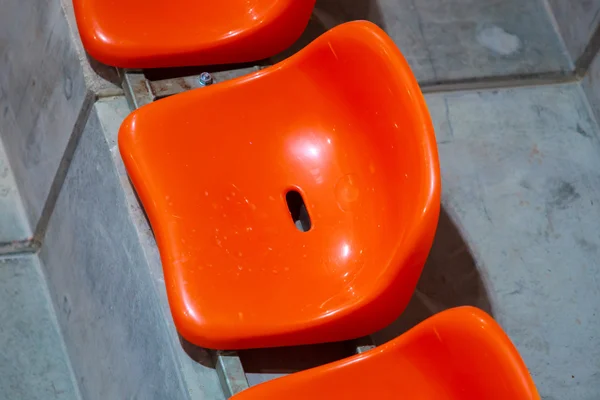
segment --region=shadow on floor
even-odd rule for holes
[[[328,30],[342,23],[357,20],[368,20],[384,28],[380,10],[375,0],[317,0],[313,13],[304,32],[298,40],[289,48],[283,52],[272,57],[264,61],[263,65],[270,65],[281,61],[289,57],[297,52]]]
[[[492,315],[492,307],[485,286],[477,268],[475,260],[467,244],[449,214],[442,208],[435,239],[428,259],[414,295],[404,313],[393,324],[372,335],[375,344],[381,344],[396,337],[432,315],[449,308],[465,305],[475,306]],[[239,352],[246,372],[250,374],[287,374],[329,363],[352,355],[354,350],[351,342],[277,348],[245,350]],[[181,339],[183,348],[191,358],[204,365],[213,367],[210,351],[199,348]]]
[[[380,8],[378,4],[377,0],[355,0],[351,1],[345,0],[317,0],[312,16],[319,20],[324,25],[327,30],[336,25],[346,22],[356,20],[368,20],[384,28],[383,21]]]
[[[214,361],[215,351],[203,348],[189,342],[179,334],[179,339],[183,350],[191,359],[200,364],[206,367],[215,368],[215,363]]]
[[[100,62],[96,60],[86,53],[86,57],[93,71],[99,76],[103,79],[117,86],[121,86],[121,80],[117,71],[117,68],[109,66]]]
[[[240,350],[238,353],[250,384],[253,385],[269,379],[330,363],[353,355],[354,350],[349,342],[337,342],[311,345],[256,349]],[[215,368],[215,350],[204,349],[191,343],[179,336],[181,346],[190,358],[206,367]]]
[[[442,208],[435,238],[431,251],[414,294],[405,311],[398,319],[389,326],[371,336],[376,344],[381,344],[394,338],[431,316],[449,308],[466,305],[470,305],[480,308],[493,316],[491,303],[483,280],[477,268],[476,262],[464,238],[446,210]]]

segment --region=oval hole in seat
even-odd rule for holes
[[[297,190],[291,189],[286,194],[286,201],[289,212],[293,222],[297,229],[302,232],[306,232],[310,230],[312,225],[311,221],[306,205],[302,196]]]

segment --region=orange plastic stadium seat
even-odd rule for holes
[[[108,65],[126,68],[149,68],[223,64],[253,61],[269,57],[284,50],[297,40],[305,28],[311,15],[315,0],[231,0],[209,1],[187,0],[164,1],[160,0],[73,0],[75,13],[80,35],[85,48],[92,57]]]
[[[246,76],[162,99],[134,111],[123,123],[119,136],[120,153],[152,226],[161,255],[171,309],[178,331],[190,342],[208,348],[233,349],[293,345],[344,340],[368,334],[390,324],[405,307],[418,280],[434,236],[440,205],[440,176],[434,132],[422,94],[404,58],[387,35],[370,22],[352,22],[333,28],[286,61]]]
[[[473,307],[461,307],[445,311],[430,318],[394,340],[365,353],[336,362],[293,374],[258,385],[233,396],[231,400],[318,400],[322,399],[365,400],[390,400],[394,399],[425,400],[540,400],[532,379],[517,351],[501,328],[489,315]]]

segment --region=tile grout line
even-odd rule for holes
[[[517,88],[535,86],[543,86],[570,83],[576,83],[582,79],[578,76],[573,71],[568,72],[553,72],[511,75],[502,77],[470,78],[443,82],[426,82],[420,83],[422,93],[438,93],[460,91],[473,91],[503,89]]]
[[[600,132],[600,122],[597,117],[590,102],[590,99],[584,89],[582,84],[578,84],[577,89],[582,97],[583,97],[586,110],[588,113],[593,123],[595,124],[596,132]],[[600,135],[598,138],[600,139]]]
[[[546,12],[549,21],[556,35],[561,48],[565,55],[569,63],[569,67],[571,68],[571,72],[576,73],[576,62],[573,58],[567,46],[563,36],[559,25],[554,12],[551,5],[548,0],[542,0],[542,5]]]
[[[594,59],[600,51],[600,24],[599,22],[587,43],[587,44],[582,53],[575,63],[575,68],[574,72],[578,77],[583,78],[587,73]]]
[[[72,132],[64,152],[55,175],[48,194],[39,220],[34,230],[33,245],[36,251],[40,248],[46,232],[50,218],[53,213],[57,201],[67,175],[68,170],[80,139],[82,135],[93,106],[96,100],[96,96],[89,89],[86,94],[73,128]]]
[[[35,228],[31,239],[20,240],[6,243],[0,243],[0,259],[7,258],[12,258],[21,255],[27,255],[34,254],[40,249],[50,218],[52,214],[67,174],[69,167],[93,106],[96,100],[96,96],[92,92],[88,90],[86,94],[64,151],[56,173],[54,177],[38,222]]]
[[[28,255],[35,254],[38,248],[33,239],[25,239],[4,243],[0,243],[0,259],[13,258],[20,255]]]
[[[9,253],[4,254],[0,254],[0,261],[5,260],[11,260],[27,258],[32,256],[36,256],[34,252],[30,252],[22,251],[21,252]],[[1,264],[0,263],[0,268],[2,268]]]

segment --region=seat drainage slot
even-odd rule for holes
[[[286,200],[287,206],[291,216],[293,222],[298,230],[302,232],[306,232],[310,230],[312,225],[311,221],[306,205],[302,196],[298,191],[292,189],[286,193]]]

